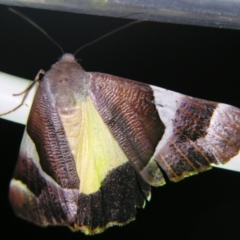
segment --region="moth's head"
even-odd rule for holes
[[[87,77],[86,73],[78,63],[74,56],[74,55],[67,53],[62,56],[59,61],[54,64],[49,71],[47,71],[42,82],[42,87],[49,89],[53,97],[53,103],[61,114],[65,115],[74,114],[79,101],[78,102],[79,96],[85,99]]]
[[[63,55],[60,59],[59,61],[70,62],[77,62],[73,54],[67,53],[63,54]]]
[[[60,72],[58,73],[64,73],[62,72],[68,73],[75,70],[82,70],[82,68],[78,62],[77,61],[73,54],[67,53],[66,53],[62,55],[62,56],[56,63],[52,65],[51,70],[56,71]]]

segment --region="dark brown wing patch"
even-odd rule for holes
[[[158,186],[163,184],[163,178],[158,166],[154,160],[150,162],[156,147],[164,132],[164,126],[158,115],[154,102],[153,92],[149,85],[144,84],[113,76],[99,73],[89,73],[89,93],[98,111],[123,150],[134,168],[143,178],[149,184]],[[145,171],[141,173],[144,169]]]
[[[167,134],[163,136],[162,142],[160,141],[155,153],[154,157],[165,172],[172,181],[178,181],[186,177],[211,168],[211,164],[225,163],[235,156],[239,154],[240,146],[240,129],[239,124],[240,114],[240,110],[236,108],[227,105],[189,97],[163,89],[154,87],[157,107],[160,115],[164,115],[164,122],[166,125],[166,130]],[[165,112],[162,98],[168,96],[168,104],[169,112]]]

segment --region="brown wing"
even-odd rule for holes
[[[95,105],[102,117],[114,136],[117,140],[135,169],[146,182],[153,186],[158,186],[163,184],[164,180],[158,167],[159,166],[166,172],[170,180],[174,181],[178,181],[186,177],[211,168],[212,163],[223,164],[234,158],[240,158],[239,152],[240,148],[240,110],[234,107],[209,101],[193,98],[164,89],[100,73],[89,73],[90,84],[89,93],[93,100]]]
[[[159,186],[165,183],[159,167],[154,159],[152,158],[158,143],[161,139],[165,129],[163,124],[159,117],[154,101],[153,91],[149,85],[144,84],[113,76],[99,73],[89,73],[89,93],[98,111],[123,150],[134,168],[147,183],[153,186]]]
[[[136,207],[144,207],[145,201],[150,199],[150,186],[137,175],[116,141],[105,125],[87,93],[87,87],[86,74],[75,61],[72,55],[67,54],[48,71],[41,83],[35,98],[24,135],[18,160],[10,187],[10,201],[15,212],[19,216],[40,225],[66,225],[75,230],[80,230],[87,234],[95,234],[103,231],[107,228],[114,225],[123,225],[135,219]],[[115,153],[121,152],[122,160],[117,155],[115,160],[108,157],[115,155],[110,147],[112,146],[120,150]],[[97,129],[103,130],[102,142]],[[111,145],[106,146],[106,138]],[[96,184],[95,179],[101,184]]]
[[[240,163],[240,109],[225,104],[221,104],[209,101],[194,98],[157,87],[152,86],[154,93],[156,106],[160,116],[166,127],[165,133],[158,145],[154,154],[154,157],[161,167],[172,181],[178,181],[186,177],[211,168],[211,164],[223,164],[236,157]]]

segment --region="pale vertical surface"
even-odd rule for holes
[[[222,165],[218,165],[212,164],[213,168],[214,167],[220,168],[228,170],[236,171],[240,172],[240,151],[239,154],[234,157],[226,164]]]
[[[23,98],[25,93],[19,96],[13,96],[13,94],[17,94],[22,92],[29,87],[32,82],[32,81],[24,79],[14,76],[1,72],[0,73],[0,103],[1,101],[0,108],[0,115],[3,113],[10,111],[20,104]],[[18,123],[25,125],[26,125],[28,117],[34,97],[35,97],[36,90],[38,89],[38,84],[35,84],[28,93],[27,97],[24,102],[24,103],[21,107],[14,111],[8,114],[1,116],[0,117],[1,118]]]
[[[109,172],[128,161],[126,156],[100,116],[92,102],[89,96],[86,99],[78,103],[79,108],[78,117],[67,119],[63,116],[60,115],[76,164],[77,172],[80,179],[80,193],[90,194],[98,191],[101,186],[101,183]]]

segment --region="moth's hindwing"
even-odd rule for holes
[[[228,105],[194,98],[190,97],[164,89],[158,87],[152,86],[155,98],[155,103],[161,119],[166,127],[166,130],[154,153],[154,157],[160,166],[167,174],[171,181],[178,181],[186,177],[211,168],[211,164],[223,164],[236,157],[240,159],[240,109]]]

